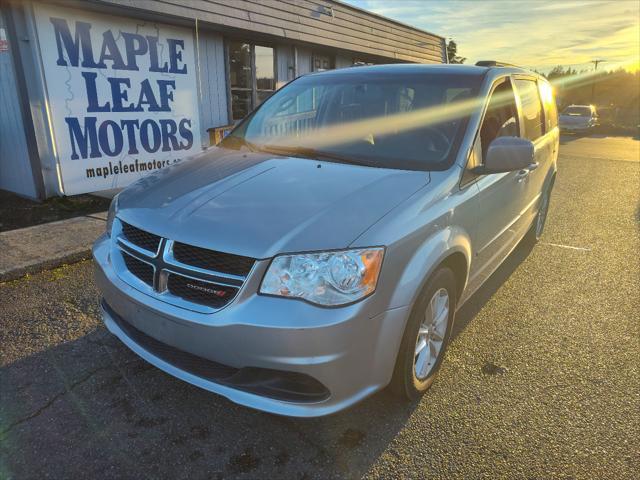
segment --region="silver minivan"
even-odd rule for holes
[[[542,234],[556,171],[559,137],[553,90],[544,78],[513,66],[401,65],[355,67],[312,74],[297,78],[271,96],[235,128],[222,143],[187,161],[143,178],[113,198],[105,234],[93,245],[97,282],[103,294],[102,310],[106,327],[138,355],[169,374],[246,406],[283,415],[313,417],[337,412],[388,386],[405,398],[416,399],[430,387],[444,357],[457,311],[523,239],[534,243]]]

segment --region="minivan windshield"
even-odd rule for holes
[[[290,156],[319,159],[378,167],[417,170],[443,169],[448,167],[455,156],[469,116],[476,107],[478,90],[483,77],[479,75],[458,75],[440,72],[434,73],[358,73],[354,67],[354,73],[340,72],[300,77],[275,93],[241,123],[222,143],[222,147],[239,149],[243,148]]]
[[[590,117],[592,113],[590,107],[586,106],[571,106],[566,108],[562,113],[564,115],[577,116],[581,116]]]

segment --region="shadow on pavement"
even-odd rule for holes
[[[274,416],[235,405],[223,398],[174,379],[138,358],[101,326],[86,335],[21,359],[0,369],[2,400],[0,404],[0,477],[19,478],[229,478],[302,478],[359,477],[366,473],[384,452],[388,452],[394,439],[410,420],[418,404],[401,402],[384,390],[344,412],[318,419],[298,419]],[[507,260],[459,311],[454,336],[458,336],[532,249],[523,244],[515,250]],[[438,432],[423,432],[430,436]]]
[[[533,248],[533,244],[522,241],[496,271],[489,278],[467,301],[457,312],[454,327],[452,333],[453,340],[458,336],[497,291],[528,256]]]
[[[560,135],[560,145],[566,144],[571,142],[582,138],[589,135],[578,134],[580,133],[575,133],[569,134],[565,133]]]
[[[85,336],[26,357],[0,369],[2,400],[0,404],[0,478],[318,478],[361,476],[370,468],[409,420],[417,405],[401,403],[385,391],[377,394],[349,410],[329,417],[309,419],[279,417],[238,406],[221,397],[189,385],[161,372],[133,354],[103,328],[98,328]]]

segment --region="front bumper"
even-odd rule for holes
[[[592,131],[595,129],[595,125],[582,125],[560,124],[559,127],[561,132],[569,132],[582,133]]]
[[[169,304],[135,289],[120,279],[110,265],[108,237],[102,237],[95,243],[93,251],[96,281],[104,297],[103,317],[107,328],[134,352],[163,371],[192,384],[224,396],[236,403],[277,414],[302,417],[322,416],[347,408],[389,383],[408,313],[409,306],[380,312],[373,300],[375,295],[355,304],[340,308],[321,308],[301,301],[263,296],[255,294],[266,265],[258,265],[235,300],[223,309],[214,313],[201,313]],[[173,349],[235,369],[265,369],[271,371],[294,372],[310,377],[326,387],[328,395],[317,401],[286,401],[236,388],[197,374],[147,348],[132,331],[138,331],[160,343]],[[135,330],[123,328],[123,320]]]

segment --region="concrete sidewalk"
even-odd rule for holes
[[[54,268],[62,264],[74,262],[90,257],[92,242],[104,232],[107,212],[103,212],[84,216],[0,233],[0,282],[16,279],[25,275],[47,269]]]

